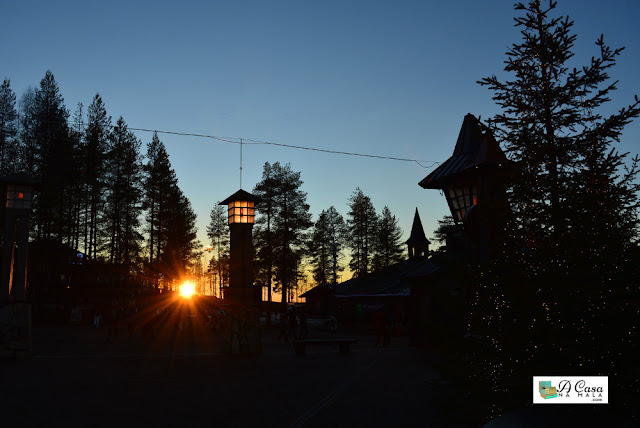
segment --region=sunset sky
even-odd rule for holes
[[[488,118],[497,112],[489,91],[475,82],[492,74],[502,75],[506,49],[520,38],[513,21],[515,14],[512,1],[235,1],[125,2],[4,0],[2,6],[0,78],[9,78],[18,99],[29,86],[36,87],[48,69],[52,70],[71,114],[79,101],[87,108],[96,92],[101,95],[114,122],[121,115],[130,127],[258,140],[300,146],[421,160],[422,164],[339,155],[264,145],[245,145],[243,153],[243,189],[250,191],[260,179],[264,162],[291,163],[293,170],[301,172],[313,216],[333,205],[345,216],[349,197],[358,186],[371,198],[378,212],[388,204],[408,238],[415,207],[419,209],[428,238],[448,210],[443,196],[436,191],[422,189],[416,184],[432,170],[434,161],[442,162],[451,155],[465,113]],[[602,32],[610,45],[627,47],[610,75],[621,82],[608,113],[628,104],[640,90],[640,2],[629,0],[596,1],[560,0],[557,12],[572,17],[578,37],[574,51],[576,66],[585,65],[597,52],[594,42]],[[239,190],[239,145],[201,138],[161,134],[182,187],[198,216],[199,239],[208,245],[205,229],[212,205]],[[639,153],[640,122],[627,127],[618,149]],[[136,131],[144,146],[151,140],[151,133]]]

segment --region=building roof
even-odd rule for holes
[[[494,165],[500,166],[508,162],[502,150],[490,131],[474,116],[469,113],[464,118],[463,122],[454,151],[453,155],[421,181],[420,180],[419,185],[424,188],[442,188],[451,179],[455,176],[466,173],[472,168],[483,166]]]
[[[322,297],[331,294],[333,294],[334,288],[331,284],[323,283],[312,288],[303,293],[298,297],[306,297],[304,298],[313,297]]]
[[[426,237],[417,208],[416,207],[411,233],[409,239],[404,244],[430,244],[430,241]]]
[[[409,259],[391,266],[379,272],[371,274],[364,278],[354,278],[337,285],[335,289],[335,294],[337,298],[356,297],[369,297],[373,296],[377,297],[388,296],[409,296],[411,289],[411,279],[427,277],[438,270],[437,266],[427,259]]]
[[[244,201],[258,203],[262,202],[261,198],[250,193],[242,189],[240,189],[232,195],[227,198],[219,203],[219,205],[229,205],[233,201]]]

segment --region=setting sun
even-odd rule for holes
[[[179,292],[182,297],[189,298],[195,293],[195,286],[192,282],[186,281],[184,283],[180,285],[180,287]]]

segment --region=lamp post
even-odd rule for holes
[[[475,248],[473,259],[478,262],[487,261],[493,257],[497,238],[504,227],[506,210],[505,180],[511,169],[511,163],[506,158],[490,131],[484,127],[472,114],[467,114],[464,119],[453,155],[421,181],[418,185],[427,189],[443,189],[453,219],[462,229]]]
[[[12,330],[13,340],[7,344],[8,349],[0,349],[0,353],[7,351],[11,354],[25,353],[29,354],[31,350],[31,307],[27,300],[27,256],[29,232],[29,219],[32,208],[33,198],[36,182],[32,177],[22,174],[15,174],[1,179],[5,191],[4,212],[4,229],[0,275],[0,323]]]
[[[252,232],[254,221],[254,207],[261,199],[241,189],[220,203],[220,205],[228,205],[228,220],[230,232],[230,273],[229,284],[224,293],[224,301],[229,304],[230,321],[227,325],[228,345],[230,354],[257,355],[262,353],[261,336],[259,325],[259,309],[257,305],[261,300],[261,287],[253,287],[253,255]]]
[[[259,203],[261,199],[241,189],[220,203],[220,205],[228,205],[228,221],[230,232],[230,271],[229,286],[225,291],[224,299],[233,303],[254,304],[259,302],[253,286],[253,255],[252,232],[255,217],[254,210],[255,204]]]
[[[20,174],[3,177],[2,181],[5,186],[5,200],[4,213],[5,217],[4,228],[4,241],[2,253],[2,262],[1,277],[2,289],[1,296],[3,300],[11,296],[18,301],[26,301],[27,294],[27,253],[29,230],[29,218],[31,212],[36,181],[28,175]]]

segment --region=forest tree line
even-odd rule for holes
[[[34,199],[31,221],[31,240],[57,242],[84,253],[92,263],[106,265],[121,278],[138,278],[150,286],[178,278],[186,272],[197,248],[196,233],[196,216],[189,201],[181,190],[164,145],[155,132],[144,153],[141,142],[129,128],[121,116],[114,124],[100,95],[96,94],[86,111],[80,102],[71,116],[52,72],[48,70],[38,87],[27,89],[18,102],[7,78],[0,88],[0,176],[27,174],[37,180],[38,186]]]
[[[278,162],[273,163],[265,162],[261,180],[254,187],[253,194],[261,198],[263,202],[256,205],[257,215],[253,232],[255,257],[254,266],[256,283],[267,286],[268,294],[267,300],[272,301],[271,291],[282,293],[283,299],[291,299],[291,293],[306,281],[308,270],[315,285],[326,284],[335,285],[343,280],[342,275],[348,265],[353,276],[362,277],[402,261],[404,252],[401,229],[398,225],[398,220],[386,205],[378,215],[370,197],[359,188],[354,191],[348,202],[349,211],[344,218],[333,206],[321,211],[314,222],[307,201],[307,193],[301,190],[301,173],[293,170],[290,164],[282,165]],[[211,212],[211,219],[207,232],[215,252],[211,264],[212,270],[223,282],[228,262],[228,229],[225,208],[215,205]]]
[[[100,95],[96,94],[87,109],[79,102],[72,115],[66,107],[53,73],[48,70],[37,88],[27,88],[18,101],[7,78],[0,88],[0,177],[24,172],[40,183],[34,198],[30,240],[35,241],[54,241],[84,253],[92,263],[106,266],[119,277],[136,278],[146,284],[155,286],[181,278],[197,263],[200,249],[196,236],[196,216],[189,201],[181,190],[164,145],[155,132],[143,151],[143,142],[130,130],[121,116],[114,123]],[[254,231],[256,282],[284,295],[305,283],[308,270],[315,284],[336,284],[346,267],[356,276],[364,276],[400,261],[404,250],[397,219],[386,205],[379,215],[368,196],[358,189],[352,194],[346,219],[332,206],[325,210],[313,222],[300,176],[291,166],[266,162],[262,179],[252,191],[265,201],[256,207],[258,214]],[[211,222],[207,228],[214,250],[210,268],[220,286],[228,281],[228,228],[225,208],[215,205],[211,213]]]

